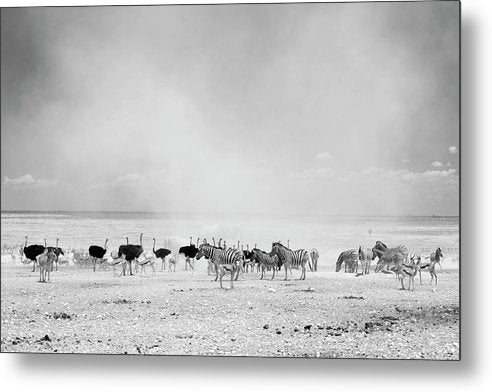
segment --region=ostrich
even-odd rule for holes
[[[118,252],[118,256],[120,259],[123,255],[125,259],[128,262],[130,275],[133,275],[131,266],[133,261],[139,257],[143,251],[142,242],[143,232],[140,235],[140,245],[134,245],[128,244],[128,237],[126,237],[127,241],[127,245],[120,245]],[[123,275],[126,275],[126,265],[123,271]]]
[[[109,240],[107,238],[105,241],[104,248],[101,247],[97,245],[91,245],[89,248],[89,254],[92,260],[93,266],[93,271],[95,272],[96,265],[96,261],[98,260],[102,261],[103,258],[106,253],[107,249],[107,244]]]
[[[36,257],[42,254],[45,250],[45,246],[36,244],[31,245],[27,246],[27,241],[28,237],[26,235],[25,237],[25,243],[23,251],[26,258],[29,260],[33,261],[33,268],[32,272],[35,272],[36,262]]]
[[[245,262],[245,272],[248,272],[249,267],[251,267],[251,272],[253,272],[253,269],[255,262],[256,261],[252,260],[252,253],[249,249],[249,244],[247,244],[247,249],[245,250],[243,249],[243,245],[241,245],[241,249],[243,253]]]
[[[188,246],[184,246],[180,248],[178,253],[184,255],[186,259],[185,260],[185,270],[187,270],[187,266],[188,264],[193,271],[195,269],[194,268],[191,262],[191,258],[193,260],[199,251],[199,249],[194,245],[192,241],[192,237],[190,237],[190,245]],[[215,246],[215,241],[213,237],[212,239],[214,242],[214,248]],[[198,237],[197,244],[199,243],[199,239]]]
[[[156,240],[157,239],[153,238],[153,252],[156,257],[162,260],[161,268],[161,272],[163,270],[165,270],[165,257],[172,253],[171,252],[171,251],[167,249],[163,248],[158,248],[160,249],[155,250],[155,246]]]

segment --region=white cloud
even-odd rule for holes
[[[16,187],[35,187],[54,186],[58,184],[58,181],[55,179],[40,179],[36,180],[31,174],[28,174],[12,179],[5,175],[2,185],[9,187],[9,186]]]
[[[328,161],[332,159],[332,156],[330,152],[323,152],[316,154],[315,159],[321,161]]]
[[[28,174],[25,175],[17,178],[11,179],[5,175],[3,183],[6,185],[31,185],[35,183],[35,181],[32,175]]]
[[[450,146],[448,149],[449,153],[454,154],[456,154],[458,150],[456,146]]]
[[[406,164],[410,163],[410,160],[408,159],[403,159],[402,158],[401,163]]]
[[[435,161],[431,163],[431,166],[436,168],[441,167],[443,166],[441,162],[437,161]]]
[[[448,167],[451,167],[452,165],[449,161],[447,164]]]

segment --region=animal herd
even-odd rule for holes
[[[414,278],[418,272],[421,285],[422,283],[421,271],[425,270],[429,271],[431,278],[430,284],[434,283],[437,285],[436,265],[439,265],[442,271],[441,259],[444,257],[441,248],[439,247],[424,259],[429,261],[423,261],[421,255],[412,254],[410,257],[408,248],[403,245],[391,248],[378,240],[372,249],[359,247],[358,250],[354,249],[343,251],[339,256],[336,263],[335,271],[340,272],[343,263],[345,267],[345,272],[355,273],[359,275],[368,275],[371,262],[377,258],[378,260],[374,270],[375,272],[394,273],[401,284],[402,289],[405,289],[404,280],[407,277],[409,281],[408,290],[414,290]],[[359,264],[362,272],[358,272]]]
[[[313,248],[309,250],[303,249],[291,250],[289,239],[286,246],[279,241],[273,243],[270,251],[259,249],[256,244],[250,251],[248,244],[245,250],[238,240],[237,246],[228,247],[220,238],[217,245],[215,239],[210,244],[205,238],[201,243],[199,237],[195,244],[190,236],[188,245],[177,246],[173,243],[170,247],[156,249],[156,241],[154,237],[152,251],[145,252],[142,241],[144,235],[141,232],[138,244],[130,244],[128,239],[112,252],[108,252],[108,239],[104,241],[104,246],[92,245],[86,250],[71,250],[69,253],[75,265],[90,265],[95,273],[97,265],[101,270],[111,265],[115,275],[134,275],[140,268],[140,274],[146,273],[149,267],[155,276],[155,265],[160,261],[162,271],[168,263],[169,271],[176,271],[178,255],[185,256],[185,269],[194,270],[195,260],[206,259],[208,263],[207,269],[209,274],[215,273],[215,281],[219,281],[220,287],[224,289],[222,280],[226,273],[230,273],[230,288],[234,288],[234,283],[241,273],[252,271],[261,272],[260,280],[264,278],[267,271],[272,271],[271,280],[284,266],[285,275],[284,280],[288,279],[288,271],[292,276],[292,269],[299,269],[301,273],[299,280],[305,280],[307,267],[314,273],[318,270],[319,252]],[[335,264],[335,271],[339,272],[344,264],[345,272],[358,274],[357,276],[369,274],[371,262],[377,259],[374,272],[394,273],[405,290],[404,278],[409,278],[408,290],[414,289],[414,277],[418,274],[422,285],[421,270],[429,271],[431,278],[430,284],[437,283],[436,265],[439,264],[444,255],[439,247],[423,260],[420,255],[409,255],[408,247],[401,245],[391,249],[379,240],[372,248],[359,247],[341,252]],[[41,245],[36,244],[28,245],[26,236],[24,245],[21,249],[24,263],[33,262],[33,271],[39,266],[40,282],[49,282],[52,270],[58,270],[58,264],[69,262],[64,251],[58,245],[58,238],[55,246]]]

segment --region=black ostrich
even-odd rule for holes
[[[104,249],[100,246],[96,245],[91,245],[89,248],[89,254],[92,259],[93,266],[93,270],[95,273],[95,269],[97,260],[101,261],[106,253],[107,249],[107,244],[109,240],[107,238],[105,241]]]
[[[192,241],[192,237],[190,237],[190,245],[181,247],[179,250],[179,254],[183,254],[186,258],[185,263],[185,269],[187,269],[186,266],[189,265],[193,271],[195,269],[194,268],[190,260],[195,258],[199,251],[199,249],[194,245]],[[197,244],[199,243],[199,239],[198,237]],[[214,243],[215,245],[215,240]]]
[[[44,253],[45,247],[42,245],[35,244],[27,246],[27,236],[25,236],[25,243],[23,251],[26,258],[32,261],[33,261],[33,268],[32,272],[35,272],[36,261],[36,257]]]
[[[155,250],[155,245],[156,241],[154,237],[153,239],[153,252],[158,259],[159,257],[162,261],[161,267],[161,271],[164,270],[165,270],[165,257],[172,253],[171,252],[171,251],[167,249],[163,248],[158,248],[160,249]]]
[[[58,271],[58,259],[60,254],[63,255],[65,255],[64,254],[63,250],[59,247],[58,246],[59,240],[57,237],[56,242],[56,246],[54,247],[47,247],[49,253],[51,252],[55,254],[55,256],[56,256],[54,260],[56,265],[56,271]],[[53,263],[51,266],[51,271],[53,271]],[[46,239],[44,239],[45,245],[46,248]]]
[[[118,258],[123,256],[128,263],[129,267],[130,275],[133,275],[131,267],[133,261],[137,259],[143,252],[142,240],[143,234],[142,232],[140,235],[140,245],[134,245],[128,244],[128,237],[126,237],[127,241],[127,245],[120,245],[118,252]],[[123,275],[126,275],[126,265],[123,271]]]
[[[251,270],[253,270],[253,264],[251,264],[250,263],[252,257],[252,253],[249,249],[249,244],[247,244],[247,249],[245,250],[243,249],[243,245],[241,248],[243,253],[244,263],[245,269],[247,273],[248,271],[248,267],[251,265]]]

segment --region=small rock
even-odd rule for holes
[[[311,324],[307,324],[309,325],[304,326],[304,330],[306,331],[311,329],[312,325]]]
[[[268,323],[267,325],[266,323],[263,327],[263,329],[268,329],[269,327]]]
[[[273,288],[271,287],[267,290],[270,292],[274,293],[277,291]]]

